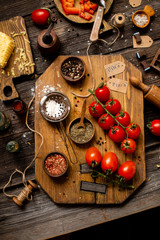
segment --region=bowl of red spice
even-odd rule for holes
[[[82,59],[78,57],[71,56],[67,58],[62,62],[60,69],[62,77],[66,80],[72,82],[76,82],[84,78],[86,70],[85,64],[83,60]]]
[[[68,167],[68,160],[66,156],[63,153],[59,152],[52,152],[48,154],[47,155],[44,160],[43,166],[45,173],[49,175],[50,177],[54,177],[55,178],[63,176],[67,171]]]

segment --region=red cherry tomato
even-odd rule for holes
[[[141,132],[141,130],[138,124],[134,123],[130,123],[127,127],[126,130],[128,133],[128,137],[132,139],[137,139],[139,136]]]
[[[44,25],[48,24],[49,18],[50,18],[50,14],[49,11],[48,11],[45,9],[37,9],[33,11],[31,15],[31,18],[32,20],[35,24],[43,26]]]
[[[104,172],[108,171],[106,170],[110,171],[111,169],[112,173],[116,171],[118,167],[118,159],[115,153],[111,152],[107,152],[103,157],[101,163],[101,167]]]
[[[120,126],[113,126],[109,131],[108,135],[111,140],[117,143],[122,142],[124,140],[125,136],[126,133],[125,133],[124,129]]]
[[[91,166],[93,166],[98,165],[101,161],[102,156],[101,155],[100,151],[95,147],[93,147],[89,148],[86,152],[85,159],[86,159],[86,163]]]
[[[116,122],[115,121],[111,116],[106,113],[105,113],[102,115],[101,116],[98,120],[98,123],[101,128],[105,130],[108,130],[115,125]]]
[[[130,121],[130,117],[128,113],[123,111],[120,111],[120,112],[116,114],[116,118],[120,124],[121,124],[126,127],[129,125]]]
[[[90,113],[93,117],[97,117],[97,118],[101,116],[105,111],[103,107],[98,103],[95,101],[91,103],[89,107],[89,111]]]
[[[160,136],[160,119],[156,119],[154,120],[149,124],[147,125],[153,135],[158,136]]]
[[[134,162],[132,161],[127,161],[125,162],[120,166],[118,170],[118,174],[121,176],[127,181],[131,179],[132,179],[135,174],[136,170],[136,166]]]
[[[108,100],[110,96],[110,92],[108,88],[108,86],[107,88],[104,84],[103,86],[96,89],[95,94],[95,95],[98,99],[98,100],[102,102],[102,103],[108,101]]]
[[[116,99],[111,99],[107,101],[105,105],[106,109],[112,114],[115,115],[121,110],[121,106],[120,102]]]
[[[122,143],[121,144],[121,149],[124,153],[129,154],[133,153],[136,149],[136,144],[134,140],[129,138],[128,139],[124,139]]]

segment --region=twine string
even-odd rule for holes
[[[92,82],[92,90],[96,89],[95,88],[95,80],[93,68],[91,60],[89,53],[90,48],[93,43],[96,43],[94,42],[90,42],[88,46],[86,51],[87,57],[89,64],[91,74]],[[114,15],[113,15],[110,21],[110,25],[117,30],[117,35],[113,41],[111,42],[109,42],[103,39],[98,39],[97,42],[100,41],[105,43],[109,45],[110,46],[114,44],[116,42],[120,35],[120,31],[119,29],[113,22],[114,19],[116,14]],[[74,95],[81,98],[87,98],[92,94],[90,93],[86,95],[80,95],[74,92],[70,92]]]
[[[32,194],[29,199],[30,190],[27,185],[26,175],[26,171],[30,168],[37,157],[38,156],[42,146],[44,142],[44,140],[43,135],[39,132],[31,128],[28,124],[28,120],[29,110],[35,98],[35,96],[33,96],[33,97],[29,103],[28,106],[26,116],[25,123],[28,129],[33,132],[37,134],[41,137],[41,143],[39,147],[37,152],[34,157],[30,163],[24,170],[24,172],[21,171],[17,169],[14,170],[10,176],[8,181],[3,188],[3,191],[4,195],[10,198],[15,197],[19,199],[21,201],[25,199],[30,200],[32,200]],[[5,190],[9,185],[10,184],[15,173],[20,173],[22,176],[22,180],[23,184],[25,187],[18,196],[16,195],[11,194],[7,194]]]

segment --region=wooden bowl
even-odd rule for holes
[[[84,78],[86,70],[86,67],[84,61],[78,57],[72,56],[71,56],[67,58],[62,62],[60,69],[61,74],[64,79],[68,81],[74,83],[72,82],[76,82]],[[72,78],[64,74],[63,68],[65,67],[63,66],[69,62],[75,62],[79,64],[81,64],[82,68],[83,68],[82,72],[79,77],[75,78]]]
[[[66,156],[62,153],[57,151],[53,152],[50,152],[49,155],[48,153],[43,162],[43,168],[46,174],[50,176],[50,177],[57,178],[62,176],[67,172],[69,164],[68,165],[68,160]],[[55,175],[49,172],[45,166],[45,163],[48,157],[52,156],[50,155],[56,155],[54,154],[58,154],[64,157],[66,162],[66,167],[64,171],[60,174],[57,174]]]
[[[75,124],[79,122],[80,122],[80,118],[78,118],[74,119],[74,120],[70,122],[68,129],[69,135],[72,141],[76,143],[77,144],[85,144],[89,142],[93,139],[95,132],[95,128],[93,124],[89,119],[85,118],[84,117],[84,122],[88,122],[92,125],[93,131],[91,137],[86,141],[81,142],[77,140],[77,141],[71,136],[70,131],[70,130],[74,123]]]
[[[132,21],[136,27],[137,26],[139,28],[145,28],[150,22],[150,17],[155,15],[155,13],[152,7],[151,7],[147,5],[146,5],[143,10],[139,10],[135,12],[132,16]],[[135,21],[134,19],[136,15],[140,15],[143,14],[147,16],[147,21],[148,19],[147,23],[142,26],[138,25]]]

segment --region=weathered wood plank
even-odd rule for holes
[[[148,129],[145,126],[146,144],[146,162],[147,180],[130,198],[125,204],[119,206],[115,206],[104,208],[100,208],[97,206],[59,206],[54,204],[42,190],[36,192],[32,201],[27,204],[23,209],[19,209],[12,201],[8,199],[0,192],[0,227],[1,239],[31,239],[35,240],[44,239],[70,232],[97,224],[115,219],[144,210],[159,206],[160,198],[160,193],[159,170],[156,165],[160,164],[159,155],[159,139],[151,135]],[[6,20],[17,15],[25,16],[25,20],[31,43],[33,53],[35,58],[37,57],[36,63],[37,73],[41,74],[48,67],[52,60],[45,60],[38,51],[36,42],[38,33],[42,30],[33,24],[30,18],[31,12],[36,8],[42,7],[45,1],[49,7],[51,1],[29,0],[5,0],[7,1],[0,0],[0,20]],[[58,16],[58,22],[55,26],[55,31],[60,37],[61,43],[60,54],[65,54],[86,55],[86,51],[91,30],[91,25],[83,26],[71,23],[62,17],[56,10],[53,5],[51,5]],[[135,52],[132,48],[131,35],[139,29],[132,28],[131,15],[135,9],[131,8],[127,2],[123,0],[115,1],[110,13],[106,17],[107,22],[113,14],[119,12],[124,12],[127,17],[126,25],[121,34],[121,38],[111,47],[100,44],[99,48],[95,47],[89,53],[105,54],[120,53],[124,54],[125,58],[130,61],[136,66],[138,62],[135,56]],[[159,35],[160,30],[159,26],[160,20],[160,1],[153,0],[149,2],[142,1],[142,6],[138,8],[143,8],[145,4],[149,4],[155,9],[156,15],[151,21],[151,25],[145,30],[141,30],[141,34],[147,34],[156,40],[151,48],[147,49],[149,61],[151,60],[159,47]],[[10,103],[4,104],[0,101],[0,109],[2,109],[12,118],[12,129],[16,134],[11,136],[19,136],[27,131],[23,121],[17,118],[13,119],[14,115]],[[4,171],[2,183],[6,183],[5,179],[8,180],[10,174],[17,166],[17,161],[12,157],[5,153],[4,147],[0,151],[3,155],[0,159],[0,163],[4,167],[7,163],[7,171]],[[15,81],[17,90],[22,98],[28,103],[31,98],[32,94],[31,90],[34,86],[34,80],[19,82]],[[149,103],[145,102],[144,114],[145,120],[145,124],[154,117],[160,118],[159,112]],[[157,73],[151,71],[151,73],[143,73],[145,84],[151,84],[153,83],[160,87],[160,77]],[[34,145],[32,144],[24,147],[29,153],[24,160],[28,161],[30,157],[34,152]],[[9,139],[10,130],[4,134],[0,135],[0,144],[4,146],[5,136]],[[10,193],[18,193],[22,190],[22,186],[17,189],[13,187],[9,189]],[[30,119],[30,124],[33,128],[34,111],[32,108]],[[102,38],[108,40],[111,33],[101,35]],[[21,179],[15,179],[14,183],[20,183]],[[32,176],[28,171],[27,178]],[[22,161],[20,165],[22,165],[26,163]],[[143,70],[140,65],[139,69]],[[34,139],[30,142],[34,143]]]

